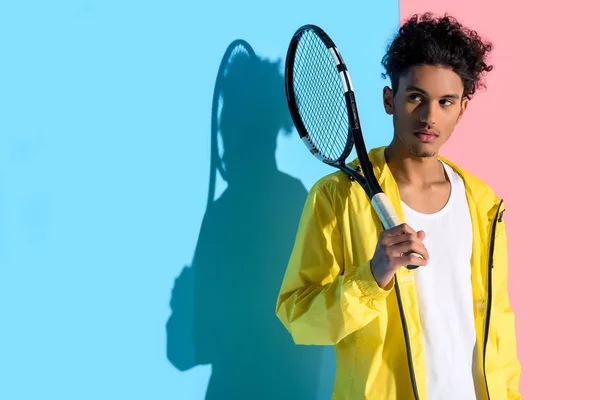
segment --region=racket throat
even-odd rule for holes
[[[373,194],[367,183],[360,167],[354,168],[351,167],[342,162],[343,163],[337,163],[335,166],[347,174],[350,180],[358,182],[361,187],[365,190],[368,195],[370,200],[373,196]]]

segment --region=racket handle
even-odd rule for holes
[[[378,193],[373,196],[371,200],[372,205],[379,217],[384,226],[384,229],[387,230],[402,223],[396,214],[387,196],[383,193]],[[410,270],[418,268],[418,266],[414,265],[409,265],[405,267]],[[423,258],[420,254],[414,253],[410,254]]]

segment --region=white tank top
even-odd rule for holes
[[[422,326],[426,373],[427,400],[476,400],[475,382],[473,372],[473,363],[475,359],[476,347],[471,280],[472,225],[463,180],[449,165],[443,164],[451,185],[451,193],[447,204],[439,211],[433,214],[424,214],[416,212],[402,202],[402,206],[407,224],[417,231],[422,230],[427,234],[424,243],[430,255],[429,264],[414,271]]]

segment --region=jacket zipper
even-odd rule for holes
[[[493,224],[491,234],[489,257],[488,264],[488,297],[486,321],[484,339],[483,371],[488,399],[491,400],[489,390],[485,366],[486,352],[487,343],[489,335],[489,325],[492,300],[492,280],[493,258],[495,242],[495,233],[497,222],[502,221],[502,215],[500,211],[503,201],[501,198]],[[412,359],[412,354],[405,315],[401,299],[398,285],[396,280],[394,287],[396,292],[405,341],[409,370],[413,392],[415,400],[419,400],[419,396],[415,378],[414,367]]]
[[[415,400],[419,400],[418,390],[417,388],[412,357],[412,353],[410,344],[410,340],[408,334],[408,330],[404,311],[400,296],[399,286],[398,285],[397,280],[395,280],[395,289],[399,307],[404,336],[407,355],[408,364],[412,387]]]
[[[486,373],[486,352],[489,335],[489,328],[491,315],[492,297],[492,272],[494,267],[493,264],[493,259],[495,243],[495,235],[497,222],[501,221],[502,217],[500,211],[503,201],[501,198],[494,220],[492,227],[491,234],[489,254],[488,265],[488,293],[485,329],[483,351],[483,371],[488,399],[491,400]]]

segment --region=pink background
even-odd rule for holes
[[[510,293],[517,320],[518,349],[523,367],[521,386],[524,399],[600,399],[597,387],[599,330],[597,321],[600,289],[599,261],[596,252],[600,247],[597,187],[600,181],[598,164],[593,161],[600,143],[598,121],[600,87],[596,63],[600,36],[594,29],[600,25],[593,14],[599,7],[592,2],[572,1],[551,6],[551,2],[451,0],[405,0],[400,3],[400,16],[402,21],[411,14],[432,11],[437,14],[448,12],[495,44],[491,62],[496,66],[487,79],[487,90],[476,95],[462,121],[442,153],[488,182],[506,202],[506,221],[509,245]]]

